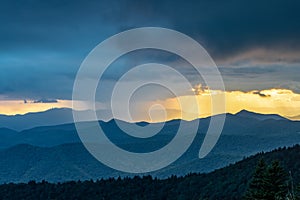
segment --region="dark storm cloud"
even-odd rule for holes
[[[176,29],[196,38],[217,57],[222,57],[242,51],[257,47],[270,48],[279,48],[283,50],[299,49],[300,39],[300,12],[298,12],[300,2],[296,0],[276,0],[272,1],[248,0],[242,2],[238,0],[224,1],[173,1],[169,0],[161,1],[97,1],[85,1],[81,0],[71,1],[41,1],[34,0],[30,1],[2,1],[1,8],[1,23],[6,25],[0,27],[1,41],[1,50],[16,49],[24,48],[33,50],[38,47],[42,47],[55,50],[69,50],[75,47],[85,47],[90,48],[107,37],[120,31],[135,27],[146,26],[163,26]],[[81,52],[88,52],[87,48]]]
[[[64,54],[80,55],[88,53],[91,48],[97,43],[114,33],[112,26],[108,24],[116,19],[112,13],[118,13],[118,8],[112,9],[107,8],[106,1],[101,2],[93,1],[86,2],[84,1],[61,1],[57,0],[51,1],[43,1],[33,0],[31,1],[2,1],[0,8],[1,14],[0,22],[5,26],[0,26],[0,34],[1,42],[0,51],[3,52],[28,50],[34,52],[42,50],[51,52],[64,51]]]
[[[58,103],[58,101],[54,99],[41,99],[33,101],[33,103]]]
[[[277,0],[271,1],[251,0],[242,1],[238,0],[222,1],[215,1],[154,1],[149,1],[142,3],[138,1],[134,4],[128,5],[127,9],[131,15],[138,15],[147,22],[155,25],[155,19],[159,16],[167,21],[171,27],[197,38],[206,48],[210,50],[212,54],[218,57],[228,56],[235,53],[257,47],[270,48],[278,48],[281,50],[290,50],[299,49],[300,40],[299,36],[300,32],[300,12],[298,12],[300,5],[300,1],[294,0]]]
[[[220,68],[221,73],[224,75],[235,77],[250,76],[267,75],[271,75],[276,72],[281,71],[281,70],[273,66],[248,66],[246,67],[224,67]]]
[[[268,95],[264,94],[259,91],[254,91],[253,94],[256,94],[260,96],[261,97],[270,97],[270,95]]]
[[[267,1],[254,0],[206,1],[141,1],[107,1],[90,1],[76,0],[72,1],[60,0],[47,1],[29,0],[14,1],[2,0],[0,6],[0,95],[5,95],[14,98],[24,98],[37,99],[41,98],[54,99],[71,99],[73,82],[77,71],[85,56],[100,42],[110,36],[126,29],[145,26],[160,26],[180,31],[194,38],[204,46],[216,61],[222,64],[222,60],[230,60],[240,56],[241,52],[246,52],[258,48],[280,52],[274,56],[284,55],[287,63],[295,57],[299,57],[300,39],[300,12],[298,12],[300,1],[292,0],[285,1],[281,0]],[[230,68],[222,72],[227,80],[233,77],[244,77],[248,75],[259,76],[260,80],[266,80],[260,76],[272,73],[277,76],[281,85],[285,82],[277,74],[284,73],[282,69],[263,68],[254,64],[253,68],[239,69]],[[289,70],[282,76],[286,79],[296,81],[297,77]],[[120,76],[118,72],[110,71],[107,78],[113,80]],[[272,59],[273,54],[266,59]]]

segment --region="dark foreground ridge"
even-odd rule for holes
[[[226,167],[207,174],[192,174],[182,177],[172,176],[166,179],[159,179],[148,176],[128,178],[112,178],[93,181],[72,181],[61,183],[50,183],[43,181],[38,183],[31,181],[26,184],[22,183],[18,184],[6,184],[0,185],[0,195],[1,199],[115,199],[206,199],[241,199],[245,194],[249,184],[252,179],[255,167],[262,158],[269,164],[274,160],[278,160],[286,171],[291,173],[286,184],[293,184],[294,188],[300,183],[300,144],[290,148],[280,148],[268,153],[260,153],[233,164]],[[295,189],[292,193],[296,195],[298,191]]]

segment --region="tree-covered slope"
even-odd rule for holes
[[[294,186],[300,184],[300,146],[297,145],[291,148],[281,148],[268,153],[260,153],[233,164],[226,167],[207,174],[190,174],[184,177],[179,177],[173,176],[166,179],[155,179],[150,176],[116,179],[112,178],[103,180],[87,181],[74,181],[54,184],[43,181],[39,183],[32,181],[27,184],[5,184],[0,186],[0,197],[3,199],[241,199],[244,195],[255,170],[258,161],[263,158],[268,165],[275,160],[279,160],[285,171],[291,173]]]

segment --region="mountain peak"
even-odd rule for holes
[[[279,115],[275,114],[265,114],[257,113],[243,109],[244,110],[242,110],[235,114],[235,116],[243,117],[248,118],[252,118],[260,120],[266,120],[270,119],[277,120],[287,120],[287,119]]]

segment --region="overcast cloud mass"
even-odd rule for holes
[[[238,90],[242,91],[259,90],[271,88],[286,88],[298,93],[300,92],[300,14],[300,1],[294,0],[280,0],[268,1],[252,0],[241,1],[237,0],[223,1],[141,1],[88,1],[78,0],[70,1],[60,0],[46,1],[28,0],[16,1],[2,0],[0,4],[0,98],[5,99],[30,99],[38,101],[43,98],[43,101],[59,99],[71,100],[73,83],[77,71],[82,61],[97,44],[118,32],[138,27],[155,26],[175,29],[193,38],[206,48],[219,67],[224,79],[226,90]],[[115,63],[115,67],[108,71],[106,76],[107,90],[113,87],[113,82],[120,77],[121,72],[126,71],[129,65],[141,64],[141,60],[147,58],[145,62],[150,60],[168,64],[176,62],[178,68],[184,65],[177,56],[156,54],[152,52],[138,54],[134,61],[125,58]],[[197,77],[193,77],[193,72],[182,67],[183,71],[196,83],[202,81]]]

